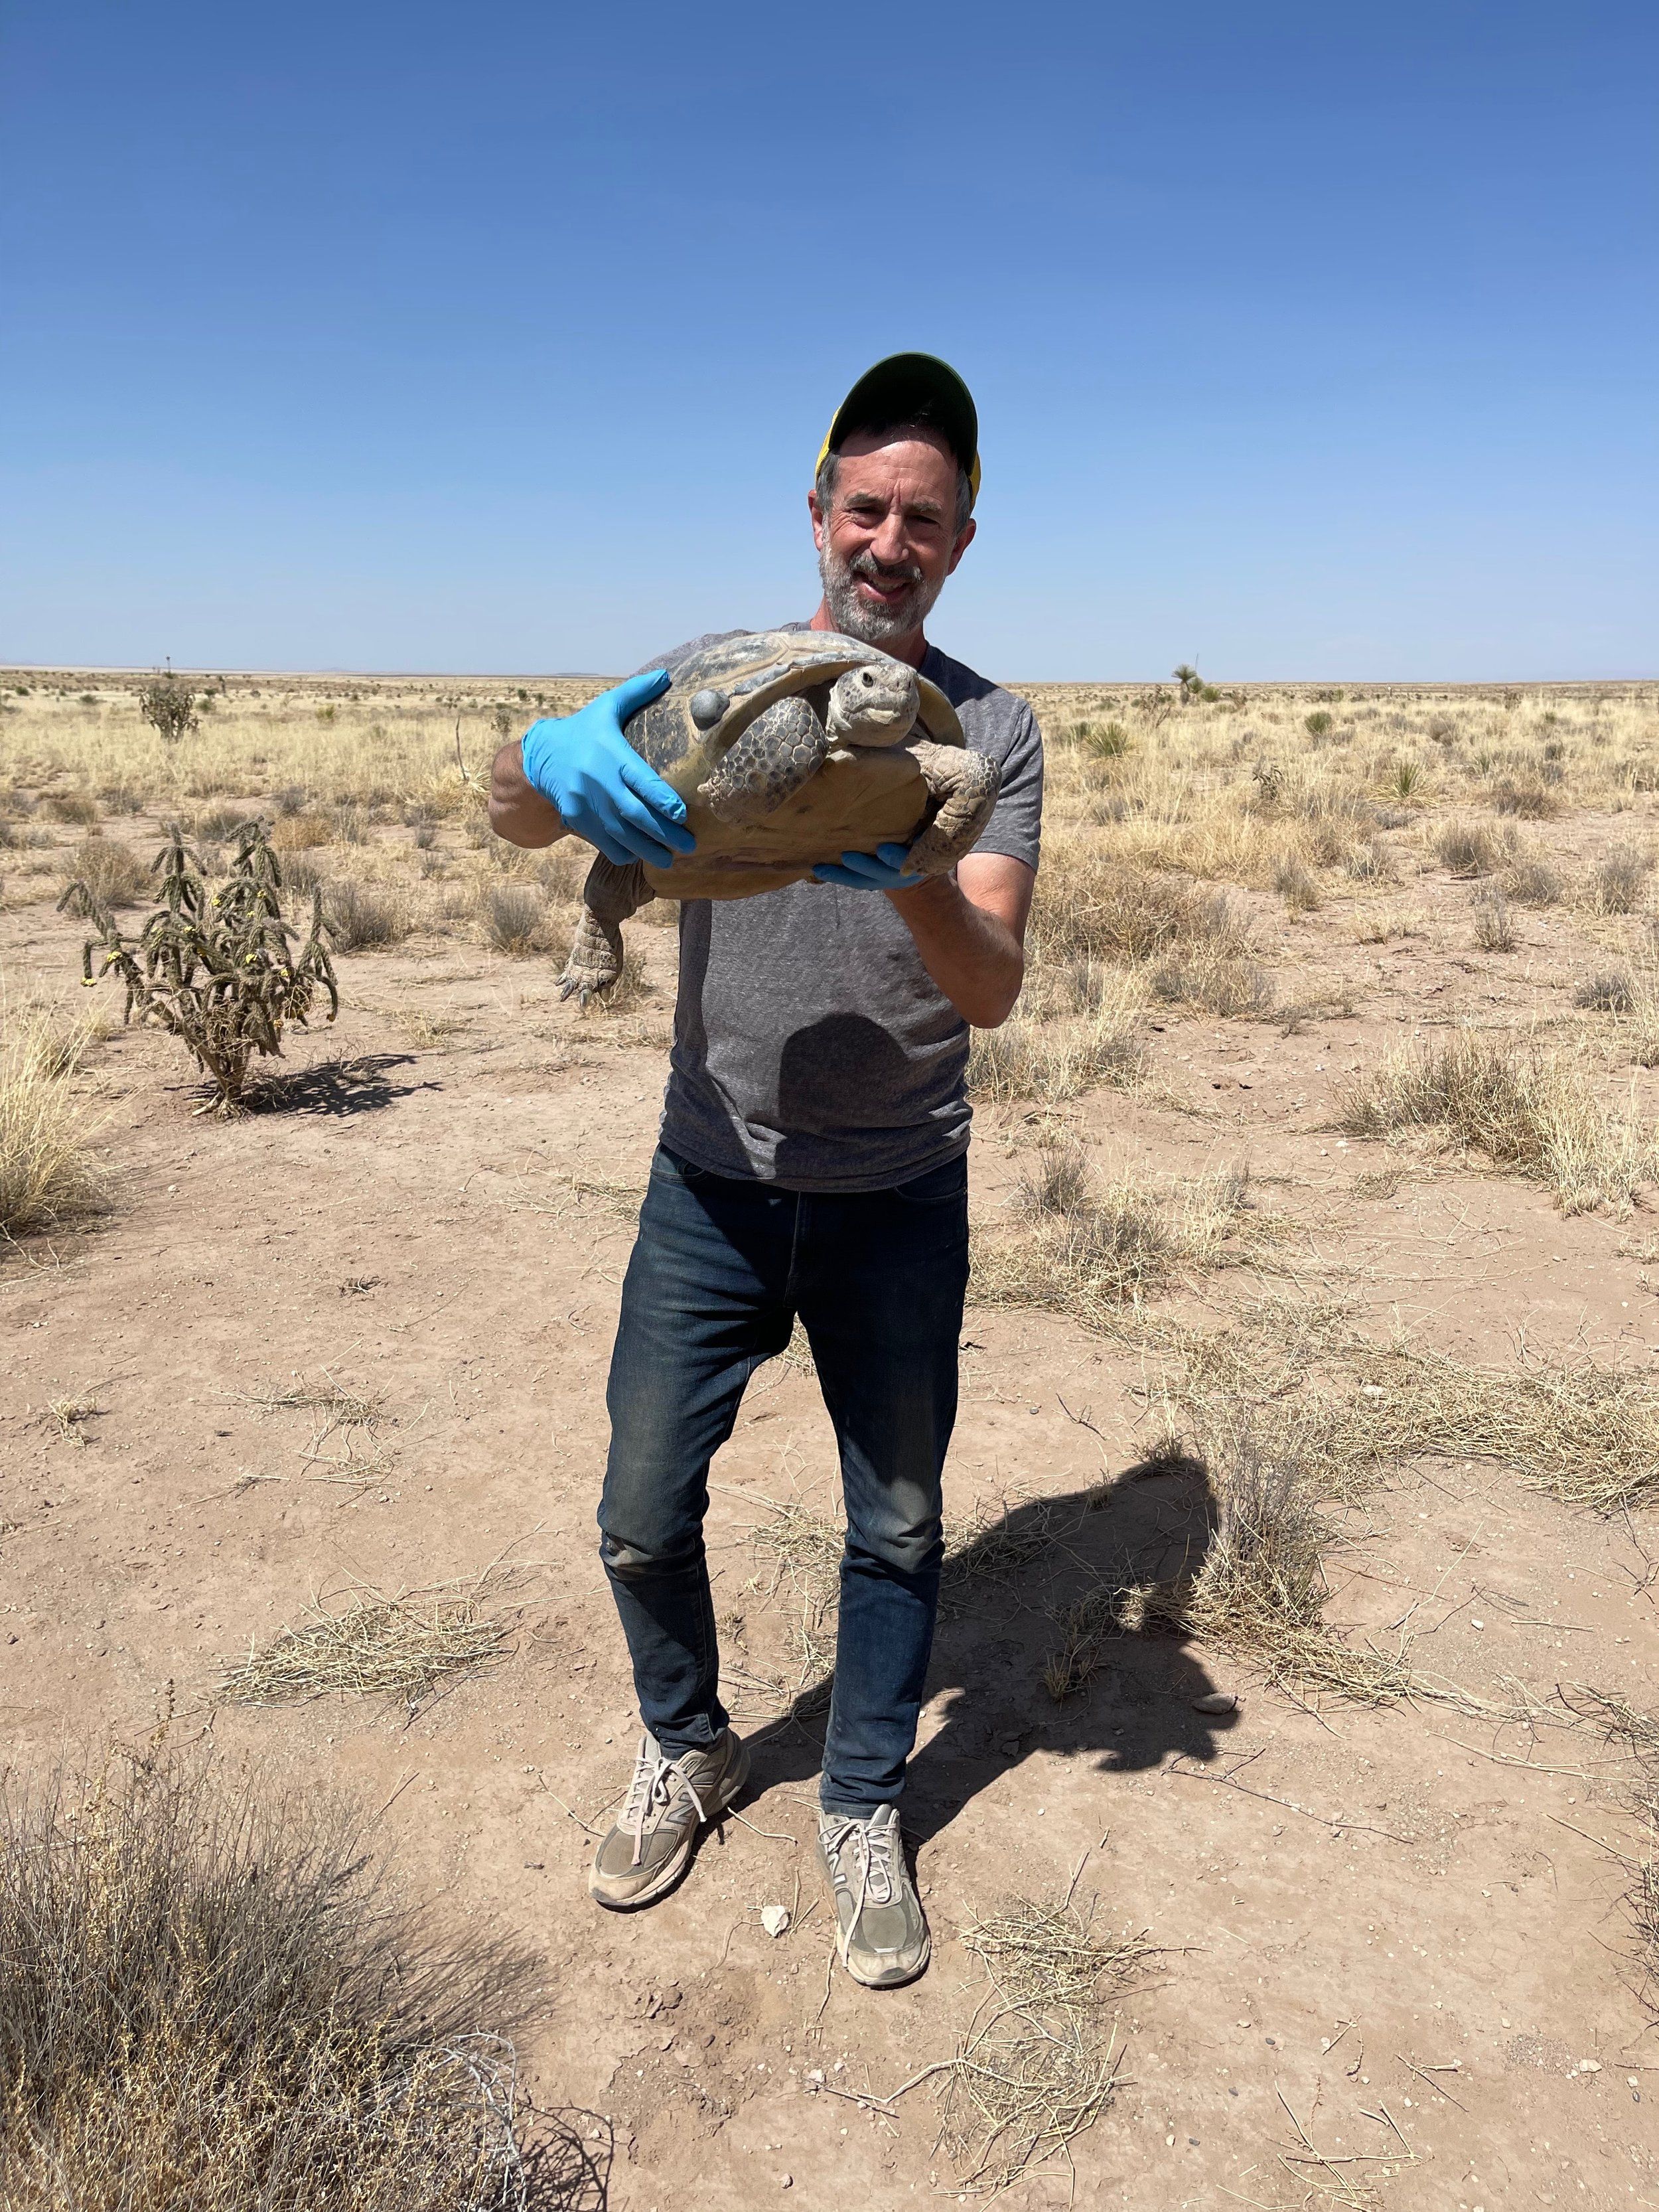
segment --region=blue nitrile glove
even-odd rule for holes
[[[521,740],[526,780],[556,808],[566,827],[620,866],[639,860],[663,868],[696,847],[683,799],[633,749],[623,733],[623,721],[670,688],[667,672],[658,670],[630,678],[599,696],[570,717],[538,720]]]
[[[918,887],[929,878],[905,868],[908,848],[897,842],[881,843],[874,855],[856,852],[843,853],[840,864],[818,864],[811,872],[817,880],[854,889],[883,891],[906,890]]]

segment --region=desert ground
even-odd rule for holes
[[[139,715],[140,673],[10,671],[0,708],[4,1243],[0,1244],[0,1678],[11,1777],[159,1747],[268,1788],[351,1794],[414,1886],[456,1917],[488,1913],[545,1960],[550,1998],[514,2038],[529,2118],[571,2147],[546,2203],[627,2212],[902,2206],[1000,2192],[1008,2206],[1620,2208],[1659,2204],[1659,687],[1024,685],[1049,748],[1045,854],[1022,1008],[975,1046],[975,1269],[948,1499],[945,1612],[905,1820],[935,1941],[930,1972],[902,1992],[865,1993],[836,1968],[812,1841],[823,1686],[833,1661],[836,1469],[804,1346],[761,1372],[714,1473],[710,1532],[730,1705],[754,1745],[754,1781],[669,1900],[629,1917],[590,1905],[584,1863],[628,1778],[638,1723],[594,1542],[610,1336],[666,1072],[677,940],[665,903],[640,915],[617,1001],[581,1010],[557,994],[582,856],[509,850],[489,832],[481,788],[495,744],[599,680],[188,678],[196,724],[170,741]],[[340,989],[223,1113],[177,1037],[122,1020],[119,982],[80,983],[86,925],[57,902],[84,878],[131,936],[153,903],[152,859],[175,820],[216,883],[251,816],[267,823],[300,939],[319,890]]]

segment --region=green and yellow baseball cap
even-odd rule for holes
[[[858,430],[912,422],[936,429],[969,476],[972,495],[976,501],[981,484],[977,414],[973,398],[962,377],[943,360],[926,353],[907,352],[884,358],[859,378],[836,411],[819,453],[817,466]]]

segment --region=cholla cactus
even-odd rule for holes
[[[83,947],[83,980],[88,986],[111,972],[119,973],[127,990],[124,1021],[134,1018],[178,1036],[216,1088],[211,1110],[232,1110],[243,1097],[252,1056],[280,1054],[283,1029],[290,1021],[304,1027],[318,991],[327,994],[331,1023],[338,1011],[337,988],[327,947],[319,892],[313,891],[310,928],[296,956],[280,906],[281,873],[262,824],[254,820],[240,830],[229,877],[217,891],[210,893],[200,860],[175,823],[153,866],[160,876],[161,902],[134,941],[126,939],[88,884],[79,878],[69,885],[58,904],[87,918],[95,933]],[[101,947],[102,957],[94,972],[94,954]]]

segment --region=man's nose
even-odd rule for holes
[[[910,550],[902,516],[890,513],[885,516],[871,542],[871,550],[877,560],[887,565],[898,565],[909,562]]]

